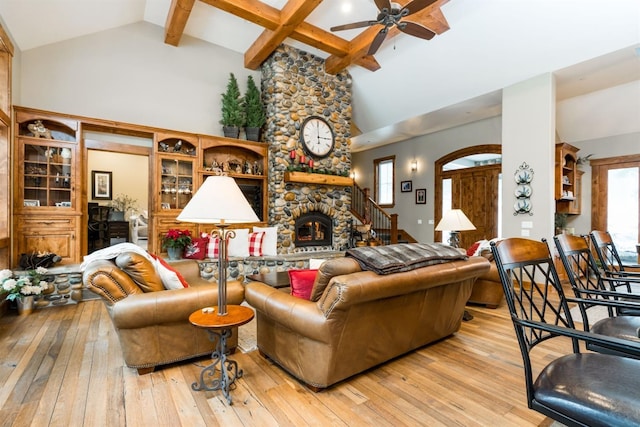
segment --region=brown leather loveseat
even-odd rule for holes
[[[182,274],[190,287],[166,290],[152,262],[138,253],[125,252],[112,259],[95,259],[84,268],[83,279],[88,288],[102,297],[120,341],[126,365],[137,369],[140,374],[151,372],[156,366],[180,361],[212,353],[215,346],[204,329],[193,326],[188,319],[191,313],[204,307],[217,306],[218,294],[216,285],[201,278],[198,263],[192,259],[173,263],[171,267]],[[227,283],[227,304],[240,304],[244,298],[244,290],[241,282],[233,281]],[[237,342],[237,329],[227,343],[229,349],[235,349]]]
[[[347,257],[331,259],[323,263],[316,278],[310,300],[298,298],[259,282],[249,282],[245,288],[245,299],[257,312],[257,346],[261,352],[314,390],[319,390],[403,354],[453,334],[459,329],[465,306],[476,278],[489,269],[489,262],[483,257],[474,257],[387,275],[379,275],[372,271],[363,271],[356,260]]]

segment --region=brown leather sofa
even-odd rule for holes
[[[495,309],[501,304],[504,298],[504,291],[499,276],[497,268],[490,251],[483,251],[481,255],[486,258],[491,262],[490,269],[479,277],[474,284],[468,303],[475,304],[484,305],[488,308]]]
[[[459,329],[465,306],[476,278],[489,269],[489,262],[483,257],[473,257],[466,260],[454,261],[389,275],[379,275],[371,271],[362,271],[358,262],[351,258],[335,258],[323,263],[316,278],[310,301],[298,298],[259,282],[249,282],[245,288],[245,299],[257,312],[257,345],[260,351],[312,389],[317,391],[393,358],[453,334]]]
[[[83,281],[88,288],[102,297],[120,341],[126,365],[137,370],[140,375],[153,371],[156,366],[180,361],[212,353],[215,347],[206,330],[194,326],[187,320],[191,313],[204,307],[217,305],[218,298],[217,285],[201,278],[198,263],[193,260],[184,260],[170,264],[174,269],[180,272],[190,287],[166,291],[152,263],[142,256],[132,252],[126,252],[111,260],[95,260],[89,263],[83,272]],[[240,282],[232,281],[227,283],[227,304],[241,304],[244,299],[244,289]],[[237,327],[226,345],[233,351],[237,345]]]

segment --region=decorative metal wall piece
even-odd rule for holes
[[[525,161],[519,167],[514,176],[517,186],[514,193],[516,200],[514,204],[514,216],[521,214],[533,215],[531,201],[530,199],[532,194],[531,182],[533,178],[534,172]]]

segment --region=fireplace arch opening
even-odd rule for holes
[[[294,243],[296,247],[317,246],[330,246],[332,243],[332,221],[330,217],[324,214],[316,212],[312,212],[301,215],[295,222],[295,238]]]

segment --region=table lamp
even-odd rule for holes
[[[475,230],[477,229],[460,209],[451,209],[445,213],[441,220],[436,227],[435,231],[450,231],[450,236],[448,241],[451,246],[457,248],[459,247],[459,237],[460,231]]]
[[[232,177],[224,176],[210,176],[204,182],[178,216],[176,220],[188,222],[207,224],[214,224],[219,231],[211,233],[219,238],[218,263],[219,270],[218,283],[218,315],[227,315],[226,299],[227,295],[227,277],[226,273],[227,267],[227,239],[236,237],[234,230],[227,230],[228,224],[258,222],[259,220],[253,209]]]

